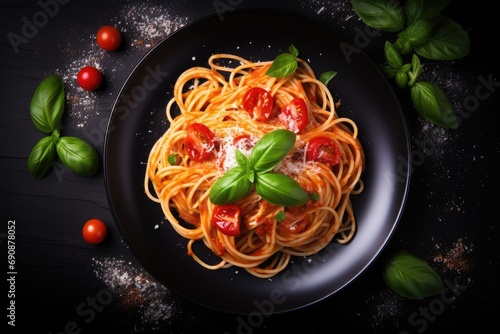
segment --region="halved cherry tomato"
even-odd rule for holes
[[[94,218],[87,221],[84,225],[82,229],[82,235],[85,241],[92,244],[98,244],[104,241],[107,235],[107,227],[105,223],[101,220],[96,218]]]
[[[234,137],[233,141],[233,145],[240,149],[249,150],[251,150],[253,147],[254,146],[251,138],[249,134],[243,134],[235,137]]]
[[[316,161],[321,162],[325,164],[330,167],[332,167],[340,163],[340,152],[334,140],[330,138],[326,137],[314,137],[309,141],[307,151],[307,161]]]
[[[214,147],[214,134],[208,127],[203,124],[197,123],[192,123],[187,129],[187,136],[184,145],[190,159],[197,161],[203,161],[209,157]]]
[[[225,204],[227,205],[216,206],[213,211],[211,219],[211,223],[222,233],[229,236],[238,236],[240,233],[240,210],[238,206],[234,204]]]
[[[271,117],[273,110],[274,105],[274,101],[270,93],[264,89],[259,87],[254,87],[249,90],[244,96],[242,101],[243,107],[250,115],[254,119],[258,121],[265,122]]]
[[[297,213],[293,212],[289,207],[285,211],[285,219],[279,223],[279,227],[285,232],[292,234],[300,233],[306,226],[309,221],[309,215],[302,213]]]
[[[282,107],[281,112],[278,116],[278,118],[283,125],[293,132],[298,133],[303,129],[304,129],[308,122],[308,109],[304,99],[299,97],[289,101],[291,102]]]

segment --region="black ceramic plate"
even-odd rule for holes
[[[170,289],[197,303],[213,309],[236,313],[248,313],[256,310],[256,303],[266,301],[274,302],[274,312],[284,312],[304,307],[332,295],[350,283],[368,267],[379,254],[391,236],[401,214],[409,185],[409,177],[402,165],[409,160],[409,143],[406,125],[396,96],[376,65],[362,53],[353,53],[348,60],[342,51],[348,44],[340,35],[324,26],[297,15],[270,11],[243,11],[225,14],[223,21],[217,16],[205,18],[181,29],[160,43],[141,61],[127,80],[118,97],[111,115],[105,145],[105,178],[108,195],[113,214],[126,242],[146,269],[160,282]],[[360,139],[366,152],[365,191],[352,200],[359,226],[355,238],[346,246],[335,242],[318,254],[307,258],[295,258],[288,269],[271,279],[259,279],[238,268],[210,271],[200,266],[186,254],[186,240],[177,235],[165,219],[159,205],[149,200],[143,190],[145,166],[150,148],[168,127],[164,112],[167,101],[171,98],[174,82],[183,71],[193,66],[207,66],[207,60],[212,53],[234,53],[255,61],[273,59],[279,54],[287,51],[291,43],[300,51],[300,58],[307,59],[317,75],[331,69],[339,73],[329,84],[332,93],[343,101],[338,113],[356,120],[359,127]],[[273,300],[278,293],[282,295],[279,300]]]

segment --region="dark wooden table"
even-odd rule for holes
[[[63,120],[63,132],[91,141],[103,160],[105,131],[114,101],[129,74],[154,45],[180,27],[208,15],[246,8],[268,8],[288,10],[322,21],[357,44],[369,33],[369,41],[363,49],[375,62],[381,61],[384,34],[371,34],[354,15],[349,0],[282,1],[82,1],[42,0],[38,1],[3,1],[0,10],[1,44],[0,155],[1,237],[4,278],[8,283],[2,294],[3,320],[10,334],[30,327],[41,333],[256,333],[286,331],[309,333],[327,332],[404,333],[481,332],[487,325],[496,326],[500,282],[498,278],[499,252],[498,175],[499,151],[499,53],[493,50],[498,34],[492,8],[452,3],[445,13],[463,26],[471,37],[472,53],[466,58],[448,62],[429,62],[425,69],[427,78],[441,85],[460,112],[461,125],[455,130],[445,130],[427,123],[416,114],[406,94],[398,91],[407,121],[412,145],[412,179],[406,206],[397,229],[379,258],[360,276],[339,293],[320,302],[290,313],[267,316],[257,313],[244,316],[217,312],[191,302],[157,283],[141,265],[123,239],[115,222],[108,202],[102,168],[92,178],[75,175],[56,162],[46,177],[36,181],[27,171],[27,157],[34,143],[43,136],[32,124],[29,114],[29,102],[36,87],[46,75],[60,74],[66,82],[67,112]],[[415,301],[400,297],[388,289],[381,278],[381,258],[397,249],[406,249],[426,260],[443,278],[446,288],[444,294]],[[74,77],[79,68],[88,64],[99,64],[104,70],[106,80],[104,88],[94,93],[82,93],[75,84]],[[116,25],[124,34],[124,47],[116,53],[104,53],[94,44],[93,35],[104,24]],[[109,234],[105,243],[97,246],[86,243],[81,236],[82,224],[90,218],[100,218],[108,224]],[[8,237],[16,244],[9,249],[15,256],[14,268],[8,268]],[[7,324],[15,315],[15,327]]]

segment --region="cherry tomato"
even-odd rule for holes
[[[118,49],[121,44],[121,34],[119,30],[112,26],[106,25],[99,29],[96,35],[96,39],[99,46],[103,49],[109,51],[114,51]]]
[[[214,147],[214,135],[212,131],[206,126],[202,124],[198,123],[192,123],[187,129],[187,136],[184,145],[190,159],[197,161],[203,161],[209,157]]]
[[[309,221],[308,215],[300,212],[296,213],[291,210],[291,208],[287,208],[285,211],[285,219],[279,223],[279,228],[285,232],[292,234],[296,234],[301,232],[305,228]]]
[[[107,235],[107,227],[105,223],[101,220],[96,218],[94,218],[87,221],[84,225],[82,231],[82,235],[85,241],[92,244],[98,244],[104,241]]]
[[[97,90],[100,86],[102,82],[102,73],[96,68],[92,66],[85,66],[78,72],[77,77],[77,82],[80,87],[85,90],[92,91]]]
[[[240,233],[240,210],[238,206],[234,204],[225,204],[227,205],[216,206],[213,211],[211,219],[211,223],[222,233],[229,236],[238,236]]]
[[[308,122],[308,111],[307,106],[304,100],[300,97],[292,100],[287,105],[283,106],[281,112],[278,116],[279,121],[290,130],[298,134],[302,129],[304,129]]]
[[[307,161],[316,161],[321,162],[325,164],[330,167],[332,167],[340,163],[340,152],[334,140],[330,138],[326,137],[314,137],[309,141],[307,151]]]
[[[259,87],[254,87],[249,90],[244,96],[242,101],[243,107],[250,115],[254,119],[258,121],[264,122],[268,120],[272,114],[274,105],[274,101],[270,93],[264,89]]]
[[[247,150],[251,150],[252,149],[254,145],[251,138],[249,134],[242,134],[235,137],[234,137],[233,141],[233,145],[237,147],[239,149]]]

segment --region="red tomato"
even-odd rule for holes
[[[254,119],[258,121],[264,122],[268,120],[272,114],[274,105],[274,101],[270,93],[264,89],[259,87],[255,87],[246,92],[243,98],[243,107],[250,115]]]
[[[227,205],[216,206],[213,211],[211,219],[211,223],[222,233],[229,236],[238,236],[240,233],[240,210],[238,206],[234,204],[225,204]]]
[[[298,134],[308,123],[308,111],[307,106],[304,100],[300,97],[294,99],[289,103],[287,105],[283,106],[281,112],[278,116],[279,121],[290,130]]]
[[[197,161],[203,161],[209,157],[214,147],[214,135],[212,131],[206,126],[202,124],[198,123],[192,123],[187,129],[187,136],[184,145],[190,159]]]
[[[244,134],[234,137],[233,141],[233,145],[234,145],[238,148],[249,150],[251,150],[253,147],[254,146],[251,139],[250,135],[246,134]]]
[[[300,233],[306,226],[309,221],[308,215],[299,212],[295,213],[288,208],[285,212],[285,219],[279,223],[279,227],[285,232],[292,234]]]
[[[94,218],[87,221],[84,225],[82,231],[82,235],[85,241],[92,244],[98,244],[104,241],[107,235],[107,226],[102,220]]]
[[[340,163],[340,153],[339,149],[336,144],[331,138],[325,137],[314,137],[309,141],[307,151],[307,161],[312,161],[310,160],[321,162],[325,164],[330,167],[332,167]]]
[[[97,90],[100,86],[102,82],[102,73],[96,68],[92,66],[85,66],[78,72],[77,77],[77,82],[80,87],[85,90],[92,91]]]
[[[112,26],[106,25],[99,29],[96,35],[96,39],[99,46],[103,49],[109,51],[116,51],[121,44],[121,34],[119,30]]]

